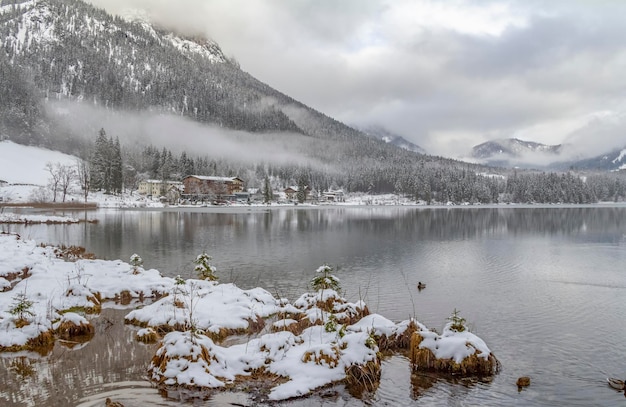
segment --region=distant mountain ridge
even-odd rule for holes
[[[606,153],[589,158],[577,159],[569,159],[564,155],[568,146],[563,144],[555,145],[547,145],[539,143],[521,140],[516,138],[492,140],[472,147],[471,156],[487,165],[506,167],[514,167],[537,168],[560,170],[574,169],[589,170],[614,171],[626,169],[626,147],[614,149]]]
[[[407,140],[403,137],[388,130],[383,127],[379,126],[359,127],[358,126],[354,127],[360,130],[367,135],[376,139],[378,139],[406,150],[421,154],[426,154],[426,151],[421,147]]]
[[[34,93],[44,90],[46,98],[77,100],[87,100],[101,106],[127,109],[157,109],[190,117],[196,120],[249,131],[298,131],[298,126],[279,109],[262,100],[269,97],[284,99],[284,95],[259,82],[230,63],[216,43],[203,39],[199,42],[156,29],[144,22],[136,23],[112,16],[79,0],[35,0],[1,7],[0,38],[5,52],[0,53],[0,69],[19,79],[17,84],[5,84],[25,96],[18,106],[27,117],[27,124],[20,130],[27,132],[32,130],[39,108]],[[5,108],[5,115],[15,117],[18,113]]]
[[[505,192],[513,183],[503,181],[509,170],[416,153],[418,147],[400,137],[387,133],[372,137],[307,106],[260,81],[241,69],[236,62],[225,57],[218,44],[210,40],[185,37],[153,26],[143,20],[132,22],[113,16],[80,0],[4,0],[0,9],[0,138],[23,144],[48,147],[84,158],[92,156],[95,137],[105,126],[109,139],[118,138],[123,149],[124,169],[130,176],[127,180],[166,176],[165,168],[175,167],[178,177],[189,174],[190,155],[200,175],[239,176],[251,187],[262,188],[266,180],[277,186],[308,185],[318,191],[342,188],[347,192],[403,194],[425,202],[496,202],[500,199],[544,199]],[[538,176],[533,185],[542,188],[549,179]],[[525,176],[515,181],[525,182]]]
[[[276,90],[240,69],[237,63],[225,57],[218,44],[210,40],[184,37],[153,26],[140,17],[131,21],[111,15],[80,0],[34,0],[7,4],[5,0],[0,9],[0,137],[24,144],[50,147],[81,156],[102,127],[102,115],[115,122],[115,130],[106,134],[119,138],[122,146],[141,132],[142,140],[155,139],[154,132],[171,144],[176,144],[192,132],[197,132],[194,145],[186,146],[188,153],[205,157],[211,175],[240,175],[257,182],[266,175],[275,177],[285,184],[298,184],[302,178],[321,191],[336,185],[349,191],[386,192],[398,191],[413,195],[427,183],[432,190],[423,193],[434,197],[441,186],[430,179],[454,172],[463,164],[455,160],[421,155],[367,135],[311,108]],[[85,139],[86,146],[75,144],[78,137]],[[136,118],[142,119],[138,125],[130,126]]]
[[[547,145],[539,143],[521,140],[516,138],[511,138],[507,139],[501,139],[489,141],[475,146],[472,149],[472,157],[482,159],[492,159],[498,156],[522,157],[524,155],[530,153],[545,153],[557,155],[562,150],[562,145]]]
[[[592,170],[615,171],[626,170],[626,146],[625,148],[613,150],[609,153],[586,159],[568,162],[557,167],[566,168],[572,168],[586,170]]]

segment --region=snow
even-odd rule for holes
[[[63,216],[54,216],[42,215],[30,214],[0,213],[0,224],[5,223],[26,223],[30,224],[39,223],[77,223],[80,221],[75,218]]]
[[[69,155],[59,152],[37,147],[33,147],[17,144],[11,141],[0,141],[0,179],[11,184],[28,184],[42,186],[47,185],[50,174],[45,168],[47,163],[60,163],[63,165],[68,165],[75,166],[78,159],[74,156]]]
[[[149,270],[121,261],[90,260],[64,261],[57,248],[45,247],[11,234],[0,234],[0,284],[4,290],[0,294],[0,346],[7,348],[22,346],[42,333],[51,331],[67,320],[78,325],[89,323],[80,310],[102,306],[101,301],[117,298],[127,291],[134,299],[166,295],[154,302],[132,310],[125,317],[126,321],[142,326],[137,335],[147,335],[158,327],[170,332],[163,338],[150,367],[151,380],[166,385],[182,385],[196,387],[220,388],[239,380],[243,380],[253,372],[263,372],[284,377],[269,393],[270,400],[282,400],[306,395],[323,386],[344,380],[350,367],[381,362],[374,336],[390,336],[403,334],[410,325],[415,326],[423,338],[420,347],[429,349],[439,358],[453,359],[458,362],[475,353],[480,357],[488,357],[491,351],[482,340],[470,332],[455,332],[447,324],[441,336],[416,321],[410,320],[395,323],[378,314],[367,315],[348,327],[340,323],[342,317],[352,317],[365,308],[364,302],[348,303],[336,291],[327,289],[304,294],[291,305],[286,299],[277,299],[261,287],[244,291],[233,284],[220,284],[214,281],[173,279],[163,276],[156,270]],[[309,326],[298,335],[287,331],[268,332],[272,327],[279,328],[298,323],[295,318],[278,319],[256,335],[247,335],[247,342],[226,346],[219,345],[214,341],[224,338],[223,331],[229,329],[231,334],[251,329],[250,321],[271,319],[278,315],[306,315],[310,312],[327,324]],[[17,315],[10,313],[20,296],[31,303],[25,326],[16,326]],[[332,314],[318,308],[319,301],[334,301]]]
[[[481,358],[487,359],[490,353],[489,349],[483,340],[478,337],[467,330],[463,332],[457,332],[450,329],[451,323],[448,323],[444,329],[443,335],[439,335],[433,332],[427,331],[421,331],[420,333],[424,339],[420,345],[420,348],[429,348],[438,359],[452,359],[457,363],[461,363],[464,358],[470,356],[478,351],[477,356]]]
[[[249,290],[243,290],[232,284],[218,284],[212,281],[190,279],[186,281],[184,285],[176,285],[173,294],[159,300],[154,303],[133,311],[126,316],[126,321],[133,321],[142,325],[156,327],[165,325],[172,326],[186,326],[192,317],[197,328],[215,334],[219,334],[221,330],[245,330],[249,328],[251,320],[255,321],[260,318],[266,318],[280,310],[277,300],[266,291],[260,288]]]
[[[198,55],[200,55],[213,63],[222,63],[226,62],[225,57],[219,52],[217,52],[217,44],[211,41],[207,40],[205,45],[201,45],[196,42],[181,38],[172,34],[167,34],[164,39],[171,41],[172,45],[182,52]]]
[[[88,325],[89,321],[83,316],[77,313],[71,312],[67,312],[62,315],[59,321],[53,324],[53,329],[57,329],[60,325],[66,322],[69,322],[73,324],[78,326],[82,324],[83,325]]]
[[[9,140],[0,141],[0,202],[23,203],[37,201],[47,196],[51,202],[51,191],[45,186],[49,183],[50,174],[45,168],[47,163],[75,166],[80,158],[44,148],[20,145]],[[143,207],[162,208],[166,205],[156,200],[147,199],[135,192],[131,194],[127,193],[117,196],[109,195],[99,192],[89,192],[88,201],[96,203],[98,207],[107,208],[126,208]],[[394,205],[415,205],[420,203],[394,194],[372,195],[361,193],[345,195],[345,202],[333,202],[332,205],[358,206],[373,205],[381,206]],[[73,185],[66,197],[66,201],[82,202],[84,197],[78,185]],[[260,207],[269,208],[266,204],[256,203],[252,205],[233,203],[228,206],[239,207]],[[286,206],[294,206],[294,203],[273,203],[271,208]],[[314,206],[311,204],[299,204],[299,207]],[[220,177],[220,179],[232,179],[225,177]]]
[[[621,162],[626,155],[626,149],[622,150],[621,150],[619,155],[612,161],[614,163]]]
[[[7,288],[12,286],[6,283],[12,280],[16,284],[8,291],[0,291],[0,346],[24,345],[27,341],[52,328],[52,324],[61,318],[61,311],[77,307],[92,308],[100,305],[97,299],[97,292],[102,299],[112,299],[126,290],[135,296],[151,297],[158,293],[166,293],[173,284],[172,279],[162,277],[158,271],[141,269],[141,273],[136,275],[132,274],[132,266],[121,261],[83,260],[68,262],[58,257],[58,250],[52,247],[41,247],[33,241],[21,239],[14,235],[0,234],[0,271],[1,283]],[[30,324],[18,329],[15,325],[15,318],[9,311],[15,306],[16,298],[20,293],[32,302]]]
[[[270,399],[281,400],[306,395],[314,389],[344,379],[346,367],[356,364],[364,364],[377,358],[377,347],[369,348],[367,342],[368,334],[354,333],[338,338],[335,332],[329,333],[321,326],[314,326],[304,331],[302,335],[296,336],[288,332],[266,334],[247,343],[224,347],[217,345],[209,338],[203,335],[194,336],[188,332],[170,332],[163,340],[163,345],[157,352],[157,356],[168,356],[165,367],[150,365],[154,380],[165,379],[163,384],[199,385],[209,387],[221,387],[238,377],[250,375],[250,371],[263,368],[271,373],[288,378],[287,382],[274,387],[269,394]],[[203,347],[210,357],[210,363],[205,359],[199,357],[203,351]]]

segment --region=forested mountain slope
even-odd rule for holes
[[[127,184],[143,177],[184,176],[190,171],[207,175],[241,176],[252,187],[259,187],[262,180],[269,177],[276,187],[305,184],[320,190],[331,188],[377,193],[396,192],[427,200],[462,202],[497,202],[506,192],[506,177],[492,175],[506,175],[508,170],[494,169],[416,153],[370,137],[298,102],[254,78],[225,56],[218,44],[204,38],[187,38],[152,26],[144,21],[130,22],[78,0],[2,0],[0,11],[0,136],[23,144],[44,145],[87,158],[101,127],[111,137],[120,138]],[[112,118],[117,127],[111,129],[101,121],[102,112]],[[122,127],[134,117],[143,117],[142,126]],[[179,151],[165,150],[163,143],[177,146]],[[191,132],[197,132],[197,137],[182,143]],[[604,199],[588,193],[584,200]],[[145,121],[158,124],[147,131]],[[146,133],[140,144],[136,135],[140,132]],[[168,120],[169,126],[161,125],[161,120]]]

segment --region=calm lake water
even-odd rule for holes
[[[333,265],[349,300],[364,299],[371,310],[396,321],[413,317],[439,332],[455,307],[469,323],[472,331],[483,339],[502,364],[502,370],[492,381],[475,383],[443,378],[411,375],[407,357],[398,355],[385,359],[379,390],[368,400],[353,399],[340,388],[312,398],[281,403],[286,406],[349,406],[372,405],[498,406],[507,405],[542,406],[624,406],[624,395],[607,387],[606,376],[626,377],[626,206],[586,207],[340,207],[249,209],[199,210],[101,210],[75,215],[100,220],[97,224],[34,226],[0,225],[0,230],[12,231],[41,242],[84,246],[100,258],[128,260],[134,252],[143,257],[145,268],[155,268],[169,276],[193,277],[193,259],[204,250],[212,256],[221,282],[233,282],[243,288],[264,287],[277,296],[294,300],[308,289],[308,282],[321,264]],[[127,406],[184,404],[176,395],[162,396],[145,381],[145,370],[155,347],[138,344],[132,339],[136,328],[122,325],[124,310],[108,309],[96,322],[98,333],[93,341],[76,350],[57,345],[50,356],[40,357],[30,354],[0,356],[0,404],[19,405],[103,405],[106,396],[121,401]],[[186,401],[190,405],[254,405],[245,394],[217,395],[207,400]],[[514,382],[520,376],[531,376],[532,386],[519,392]],[[417,281],[426,282],[427,288],[418,293]]]

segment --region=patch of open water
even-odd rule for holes
[[[247,288],[262,286],[274,294],[294,300],[308,288],[313,271],[324,262],[335,267],[348,300],[364,299],[371,310],[397,321],[413,316],[428,326],[439,330],[456,307],[502,363],[502,372],[486,383],[411,374],[407,358],[399,354],[385,359],[380,387],[369,399],[354,399],[339,386],[310,398],[280,403],[287,406],[436,405],[513,405],[623,405],[625,396],[607,387],[606,376],[626,377],[626,347],[622,344],[626,334],[626,209],[622,206],[591,207],[507,208],[337,208],[223,212],[199,211],[99,211],[86,214],[99,220],[98,224],[22,226],[11,225],[11,230],[44,243],[82,245],[102,258],[127,260],[133,252],[143,256],[146,267],[158,268],[164,275],[192,277],[192,261],[202,250],[211,254],[221,280]],[[255,405],[246,393],[216,394],[209,398],[181,401],[182,394],[163,396],[145,380],[146,368],[155,348],[134,341],[134,328],[122,324],[124,310],[106,310],[97,320],[97,335],[92,341],[73,351],[58,343],[50,356],[1,354],[0,399],[4,405],[102,405],[108,396],[127,405]],[[518,393],[516,378],[529,375],[532,385]],[[417,291],[417,281],[427,282],[427,289]]]

